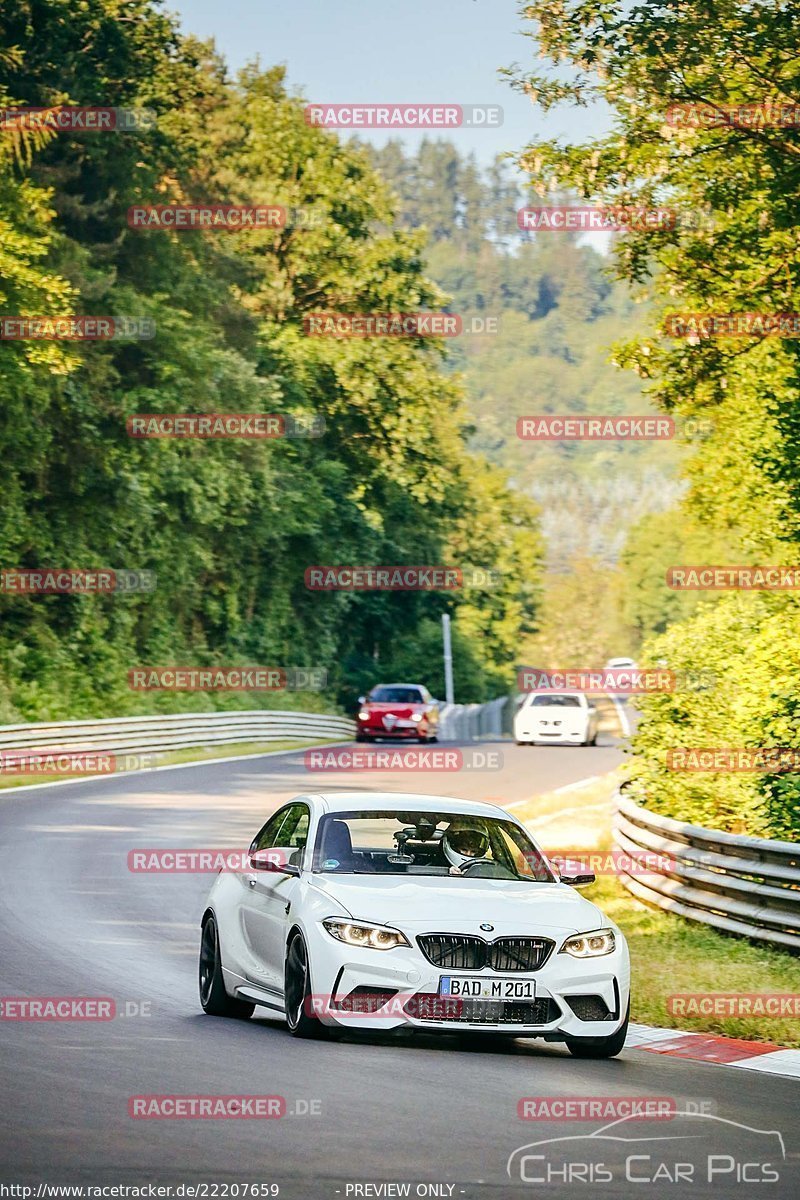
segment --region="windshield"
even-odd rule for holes
[[[372,690],[368,697],[369,701],[377,703],[413,704],[422,702],[422,697],[420,689],[415,687],[393,686],[378,686]]]
[[[491,878],[551,882],[556,878],[543,856],[516,824],[499,818],[476,817],[465,814],[387,811],[340,812],[322,817],[316,840],[312,870],[316,872],[352,874]]]
[[[535,707],[545,706],[550,707],[581,707],[580,698],[575,695],[555,694],[537,694],[532,697],[530,704]]]

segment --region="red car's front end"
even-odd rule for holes
[[[362,698],[357,716],[357,731],[356,740],[362,742],[383,739],[424,742],[437,740],[439,714],[438,705],[422,685],[393,684],[376,686],[367,696]]]

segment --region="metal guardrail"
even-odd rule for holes
[[[622,885],[643,902],[727,932],[800,952],[800,844],[736,835],[684,823],[653,813],[619,791],[617,795],[613,828],[617,847],[632,858],[659,853],[666,861],[656,873],[621,872]]]
[[[110,754],[138,754],[174,751],[189,747],[219,745],[256,741],[352,739],[355,733],[355,721],[333,715],[271,710],[185,713],[94,720],[0,726],[0,751],[35,749],[63,749],[73,751],[104,751]]]
[[[484,737],[502,737],[505,731],[504,718],[509,697],[502,697],[483,704],[457,705],[443,704],[440,709],[439,739],[447,741],[469,741]]]
[[[184,713],[46,723],[35,723],[0,726],[0,752],[35,750],[86,752],[99,751],[120,756],[165,753],[188,748],[251,742],[272,742],[286,740],[353,740],[357,723],[348,717],[279,710],[246,710]],[[508,698],[504,697],[485,704],[461,705],[442,705],[440,712],[440,739],[445,740],[471,741],[481,737],[502,737],[503,717]]]

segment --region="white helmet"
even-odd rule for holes
[[[471,863],[484,858],[489,848],[489,839],[484,827],[478,824],[459,821],[450,825],[441,841],[445,855],[452,866],[462,869]]]

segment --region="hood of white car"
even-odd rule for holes
[[[569,933],[586,931],[609,924],[598,908],[567,885],[556,883],[530,883],[526,881],[415,876],[411,879],[373,875],[319,875],[314,876],[314,885],[344,908],[353,919],[414,928],[414,932],[447,932],[472,933],[491,938],[516,934],[544,934],[549,930]],[[493,924],[494,931],[480,931],[480,924]]]

